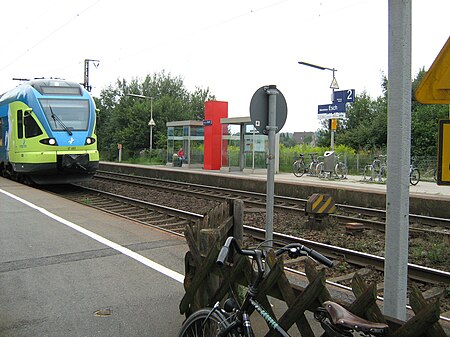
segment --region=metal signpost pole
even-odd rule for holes
[[[275,85],[270,85],[266,92],[269,96],[268,123],[267,127],[268,133],[269,151],[267,159],[268,160],[267,171],[267,189],[266,212],[266,228],[265,239],[271,248],[273,244],[273,229],[274,207],[274,185],[275,163],[275,136],[277,128],[276,123],[276,100],[278,92]]]
[[[153,144],[153,127],[157,125],[156,124],[153,118],[153,101],[154,97],[152,96],[147,96],[136,94],[126,94],[126,96],[144,99],[150,99],[151,103],[151,117],[149,122],[148,125],[150,129],[150,132],[149,137],[150,135],[149,142],[149,151],[151,157],[151,155]]]
[[[306,62],[300,61],[299,60],[299,64],[311,67],[322,70],[328,70],[332,71],[333,75],[333,78],[330,87],[332,90],[332,101],[334,101],[334,95],[335,89],[339,89],[339,87],[337,81],[335,77],[335,72],[338,70],[334,68],[324,67]],[[331,135],[330,144],[330,150],[334,152],[334,130],[331,129],[331,121],[329,121],[330,125],[329,124],[330,137]],[[335,117],[333,116],[330,118],[332,119]]]
[[[276,133],[284,127],[287,115],[287,106],[286,101],[281,91],[277,89],[275,85],[261,87],[255,92],[251,100],[250,107],[250,117],[255,128],[263,135],[268,135],[267,171],[266,206],[266,229],[265,238],[268,242],[267,249],[273,245],[274,186],[274,179],[276,160]]]
[[[334,101],[334,99],[335,89],[339,89],[335,76],[335,73],[336,69],[334,68],[332,68],[333,78],[330,88],[332,89],[332,101]],[[333,128],[333,118],[331,118],[329,127],[331,135],[330,146],[330,150],[333,151],[334,151],[334,141],[335,131]]]

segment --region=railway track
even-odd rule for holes
[[[191,225],[197,221],[203,220],[203,215],[157,204],[125,196],[103,191],[97,189],[72,185],[71,188],[56,186],[48,187],[47,190],[74,201],[103,211],[112,214],[153,227],[181,236],[186,225]]]
[[[347,263],[361,267],[371,266],[380,272],[384,272],[384,258],[382,257],[353,250],[312,241],[280,233],[273,233],[275,243],[276,242],[291,243],[300,243],[321,253],[326,256],[335,260],[344,258]],[[413,280],[428,283],[450,283],[450,273],[413,264],[408,264],[408,277]],[[244,226],[244,231],[248,234],[262,242],[264,239],[265,231],[262,229],[248,226]]]
[[[65,197],[80,203],[150,226],[159,228],[177,235],[182,235],[186,225],[192,224],[203,219],[203,215],[157,204],[97,189],[79,186],[74,186],[70,189],[57,187],[51,187],[51,191]],[[274,240],[285,242],[298,242],[306,245],[333,259],[343,259],[350,264],[361,267],[371,266],[380,271],[384,271],[384,258],[379,256],[304,239],[280,233],[274,233]],[[421,282],[450,284],[450,273],[416,265],[410,264],[408,268],[410,278]],[[243,226],[246,234],[256,239],[264,239],[264,230],[250,226]]]
[[[72,189],[65,188],[56,190],[52,188],[53,192],[75,201],[145,225],[155,227],[173,234],[182,236],[186,225],[191,225],[198,221],[203,221],[203,215],[157,204],[118,194],[95,189],[77,186]],[[358,270],[367,269],[368,266],[381,274],[384,270],[384,258],[382,257],[357,251],[304,239],[280,233],[274,233],[274,240],[282,242],[298,242],[316,250],[334,260],[344,261]],[[450,284],[450,273],[448,272],[412,264],[408,264],[408,277],[412,280],[428,284]],[[245,235],[256,240],[264,240],[264,229],[249,226],[244,226]],[[345,275],[336,278],[337,282],[350,279]]]
[[[215,199],[220,201],[226,198],[237,198],[243,200],[247,207],[260,208],[266,208],[266,195],[261,193],[238,190],[233,190],[224,188],[158,179],[103,171],[98,171],[95,177],[98,180],[104,180],[132,184],[140,186],[144,185],[153,189],[157,189],[177,193],[185,193],[191,196],[195,195],[201,198]],[[329,216],[344,224],[349,223],[359,223],[367,227],[383,231],[385,227],[386,211],[384,210],[340,204],[336,204],[338,212]],[[424,232],[439,233],[445,236],[450,236],[450,219],[440,218],[420,215],[410,214],[410,230]],[[306,199],[281,196],[277,195],[274,199],[276,209],[305,213]]]

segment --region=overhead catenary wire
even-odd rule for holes
[[[51,32],[38,41],[15,57],[9,62],[7,64],[0,68],[0,72],[6,69],[16,62],[31,51],[42,43],[50,38],[55,34],[70,24],[86,12],[92,8],[100,2],[102,0],[98,0],[88,6],[71,18]]]

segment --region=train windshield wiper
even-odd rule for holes
[[[49,105],[48,105],[51,112],[51,116],[56,124],[57,123],[70,135],[72,135],[72,132],[64,123],[56,114],[54,114],[52,107]]]

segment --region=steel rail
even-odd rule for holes
[[[225,197],[238,197],[249,205],[258,207],[265,208],[265,204],[266,194],[257,192],[240,190],[182,182],[145,177],[113,172],[101,171],[97,171],[96,178],[127,182],[135,184],[142,184],[142,180],[146,181],[145,185],[149,187],[180,192],[180,186],[184,187],[189,194],[196,194],[203,198],[206,196],[219,200]],[[307,199],[289,197],[276,195],[275,198],[275,207],[286,210],[303,212]],[[386,210],[340,204],[335,204],[339,211],[368,216],[374,216],[382,219],[386,219]],[[358,222],[365,224],[373,228],[384,231],[385,226],[385,222],[377,220],[369,219],[341,214],[330,214],[330,216],[335,218],[339,221]],[[441,226],[450,229],[450,219],[440,218],[414,214],[410,214],[409,217],[411,223],[417,222],[429,226]],[[427,231],[426,229],[419,229],[412,226],[411,230]],[[450,235],[450,232],[443,231],[442,235]],[[124,179],[115,178],[110,176],[116,176]],[[167,187],[168,184],[174,187]],[[435,232],[432,230],[427,230],[430,232]]]
[[[289,243],[299,243],[304,244],[310,248],[314,249],[328,257],[336,259],[343,257],[348,262],[360,266],[365,266],[369,265],[373,266],[378,270],[384,272],[384,257],[382,257],[370,254],[330,245],[296,237],[290,235],[274,232],[274,240]],[[450,272],[443,271],[408,263],[408,277],[417,281],[433,283],[441,283],[450,284]],[[259,228],[248,226],[244,226],[244,230],[249,234],[256,238],[263,240],[265,230]]]
[[[274,233],[274,240],[287,243],[292,243],[294,242],[304,244],[310,248],[314,249],[328,257],[334,259],[344,258],[348,263],[364,267],[368,265],[374,266],[376,270],[384,272],[384,258],[379,256],[360,252],[344,248],[321,243],[280,233]],[[116,200],[122,203],[124,202],[142,207],[149,207],[158,212],[166,212],[173,216],[189,219],[191,221],[202,220],[205,216],[198,214],[176,209],[124,196],[119,196],[115,194],[91,188],[81,187],[83,190],[87,190],[90,193],[105,195],[110,199]],[[437,283],[450,284],[450,273],[434,269],[413,264],[408,264],[408,276],[413,280],[430,283]],[[151,226],[176,235],[183,236],[179,231],[175,231],[137,219],[133,216],[125,215],[121,212],[112,212],[100,207],[92,206],[105,211],[145,225]],[[264,240],[264,229],[249,226],[244,226],[245,233],[253,237],[262,241]]]
[[[101,206],[87,203],[81,200],[77,202],[86,204],[86,205],[117,216],[165,231],[176,235],[183,236],[183,234],[177,231],[167,228],[182,225],[183,228],[188,223],[200,221],[204,220],[204,215],[191,212],[149,202],[125,196],[115,194],[97,189],[82,186],[75,184],[71,184],[79,190],[77,191],[85,194],[87,190],[87,195],[94,195],[103,198],[106,196],[107,200],[117,202],[117,205],[105,204]],[[132,216],[134,212],[128,207],[124,209],[120,209],[120,205],[125,204],[144,209],[171,217],[175,219],[180,219],[184,222],[168,223],[166,221],[166,227],[161,225],[156,225],[155,222],[165,221],[164,219],[160,220],[147,220],[147,221],[139,219],[142,214],[136,213]],[[64,193],[50,189],[50,191],[66,198],[77,201],[81,198],[73,194],[73,190],[68,194],[66,190]],[[146,213],[145,217],[152,216]],[[111,210],[111,208],[115,208],[115,210]]]

